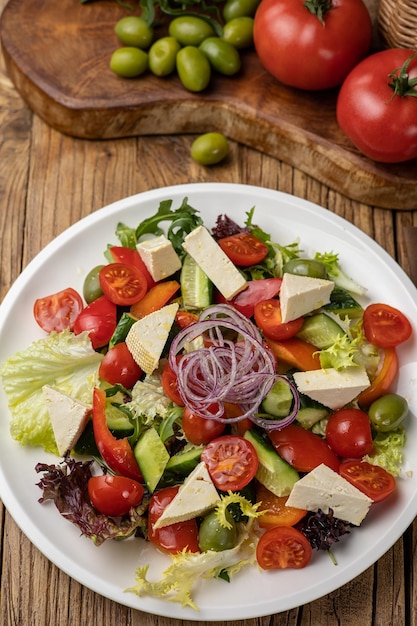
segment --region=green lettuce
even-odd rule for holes
[[[180,603],[183,607],[188,606],[198,611],[198,607],[192,597],[192,590],[200,578],[206,578],[221,577],[225,571],[230,578],[246,565],[253,565],[256,561],[256,552],[257,536],[253,530],[253,520],[250,520],[242,529],[237,545],[231,549],[218,552],[210,551],[199,553],[182,552],[176,555],[170,555],[171,565],[163,572],[163,577],[160,581],[152,582],[147,579],[149,565],[137,568],[136,573],[136,585],[126,590],[141,596],[147,595]]]
[[[364,459],[370,463],[381,467],[385,469],[393,475],[397,476],[402,472],[403,451],[406,441],[406,434],[403,426],[391,432],[380,432],[373,438],[374,448],[374,452],[370,455],[365,456]]]
[[[91,404],[93,387],[98,383],[98,368],[103,356],[93,350],[87,332],[75,335],[67,329],[59,333],[53,332],[46,337],[30,344],[28,348],[9,357],[0,367],[0,374],[11,414],[10,431],[11,436],[23,445],[41,446],[48,452],[58,454],[52,427],[42,390],[44,385],[49,385],[80,401]]]

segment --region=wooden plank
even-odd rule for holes
[[[82,5],[78,0],[46,0],[42,4],[35,0],[9,0],[1,19],[1,39],[8,72],[19,92],[35,113],[60,132],[82,138],[104,139],[143,135],[198,133],[216,129],[225,133],[229,138],[286,162],[348,197],[368,204],[393,209],[411,209],[417,206],[417,160],[402,164],[378,164],[360,155],[338,127],[335,116],[336,90],[321,92],[303,92],[283,86],[263,69],[253,51],[244,53],[242,71],[235,77],[214,76],[210,87],[201,94],[190,93],[183,88],[176,76],[160,79],[149,74],[134,80],[120,79],[109,70],[109,58],[119,44],[113,31],[115,22],[126,13],[114,0],[105,0]]]

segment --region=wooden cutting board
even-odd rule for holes
[[[10,0],[1,17],[0,35],[8,73],[18,91],[33,111],[55,129],[75,137],[90,139],[109,139],[131,136],[205,132],[215,130],[223,131],[229,138],[273,156],[305,172],[350,198],[372,205],[392,209],[417,209],[417,160],[397,165],[378,164],[360,155],[339,129],[335,117],[336,91],[320,92],[303,92],[282,86],[262,68],[254,51],[244,53],[241,73],[233,78],[214,76],[209,87],[204,93],[194,94],[185,90],[176,76],[161,79],[148,74],[136,79],[123,79],[114,75],[109,68],[110,55],[119,45],[114,32],[114,24],[127,13],[115,0],[101,0],[83,5],[77,0]]]

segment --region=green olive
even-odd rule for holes
[[[176,67],[176,56],[181,47],[178,41],[173,37],[167,36],[161,38],[154,42],[149,50],[149,70],[155,75],[160,77],[169,75],[175,71]]]
[[[119,76],[126,78],[133,78],[141,75],[147,70],[148,64],[148,54],[144,51],[135,47],[122,47],[113,52],[110,62],[110,67],[113,72]]]
[[[328,279],[328,276],[326,266],[321,262],[316,260],[310,259],[302,259],[292,259],[288,261],[284,264],[283,271],[284,273],[288,273],[311,277],[324,279]]]
[[[232,528],[228,528],[221,526],[215,511],[213,511],[204,518],[199,529],[199,546],[201,551],[206,551],[210,550],[218,552],[236,547],[237,528],[232,516],[226,511],[226,518]]]
[[[83,295],[85,300],[88,304],[103,295],[99,280],[99,274],[100,270],[105,266],[103,265],[99,265],[90,270],[90,271],[85,278],[83,286]]]
[[[211,76],[211,67],[206,55],[195,46],[186,46],[178,51],[176,58],[176,68],[181,82],[186,89],[193,92],[199,92],[205,89],[209,84]]]
[[[218,37],[208,37],[200,44],[199,48],[207,57],[213,69],[224,75],[230,76],[236,74],[239,70],[241,66],[241,61],[239,53],[235,47],[229,43]]]
[[[143,18],[135,16],[128,16],[120,19],[117,23],[114,30],[121,43],[127,46],[131,46],[146,49],[151,45],[153,38],[153,28],[149,26]]]
[[[233,45],[236,49],[240,50],[248,48],[253,45],[253,32],[254,18],[247,16],[240,16],[231,20],[224,25],[222,38],[227,42]]]
[[[257,8],[260,3],[260,0],[227,0],[224,6],[223,11],[223,16],[226,23],[237,17],[247,16],[252,17],[254,16]]]
[[[402,396],[395,394],[387,394],[374,401],[369,407],[368,414],[372,424],[373,429],[379,432],[386,432],[394,430],[399,427],[406,417],[408,413],[408,403]]]
[[[229,153],[229,146],[227,138],[223,134],[216,132],[210,132],[205,134],[204,134],[195,139],[191,147],[191,156],[196,162],[202,165],[211,165],[216,164],[223,160]]]
[[[180,16],[172,20],[169,25],[169,35],[175,38],[182,46],[199,46],[203,40],[215,34],[213,27],[208,22],[201,18],[193,16]]]

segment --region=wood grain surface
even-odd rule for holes
[[[395,165],[378,164],[360,155],[338,127],[335,116],[336,90],[321,92],[304,92],[283,86],[263,69],[253,51],[243,53],[242,69],[238,76],[230,78],[215,74],[208,89],[198,94],[185,91],[176,76],[160,79],[148,73],[137,79],[128,80],[115,76],[109,68],[109,58],[119,44],[114,33],[114,24],[127,12],[113,0],[102,0],[82,5],[78,0],[9,0],[1,19],[1,37],[8,73],[19,92],[32,109],[51,126],[64,133],[81,138],[105,139],[135,136],[198,133],[213,130],[223,131],[229,138],[286,162],[352,199],[391,209],[411,209],[417,206],[417,160]],[[375,0],[366,0],[375,21]]]
[[[37,253],[56,236],[78,220],[103,206],[135,193],[168,185],[192,182],[229,182],[253,184],[287,192],[316,203],[352,222],[374,239],[411,275],[410,261],[405,248],[404,227],[417,226],[417,210],[392,211],[354,200],[309,176],[302,169],[233,141],[229,158],[222,165],[203,169],[190,159],[190,148],[194,134],[146,136],[104,140],[84,140],[60,133],[32,112],[17,92],[0,59],[0,300],[4,296],[20,272]],[[215,626],[213,622],[174,620],[147,614],[124,607],[85,588],[50,563],[26,538],[8,512],[0,505],[0,625],[5,626],[158,626]],[[399,541],[373,566],[342,588],[316,601],[286,612],[261,618],[224,622],[228,626],[415,626],[417,622],[417,524],[416,520]],[[5,5],[5,0],[0,0],[0,12]]]

